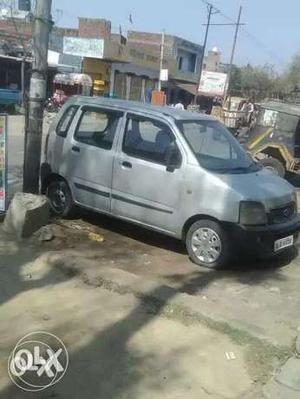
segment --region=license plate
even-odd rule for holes
[[[285,248],[292,246],[294,243],[294,239],[293,235],[286,237],[275,241],[274,246],[274,251],[276,252]]]

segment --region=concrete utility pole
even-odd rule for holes
[[[160,63],[159,78],[158,87],[158,91],[161,91],[162,85],[161,77],[163,68],[164,51],[165,39],[165,33],[163,30],[161,37],[161,44],[160,59]]]
[[[225,101],[229,91],[229,86],[232,72],[234,56],[235,54],[236,46],[238,35],[239,29],[242,24],[241,23],[242,6],[240,6],[239,10],[238,19],[236,25],[235,33],[234,38],[233,44],[230,61],[229,66],[226,85],[226,92],[224,97]]]
[[[52,24],[51,13],[52,0],[37,0],[34,21],[34,27],[33,32],[34,38],[33,49],[34,59],[32,67],[32,73],[30,83],[30,88],[28,110],[28,119],[26,124],[25,139],[25,145],[23,185],[23,191],[36,194],[39,192],[39,183],[42,137],[44,105],[46,96],[47,72],[48,66],[47,60],[48,54],[49,35]]]
[[[204,59],[206,50],[208,35],[211,19],[211,18],[213,11],[213,5],[209,4],[208,5],[208,20],[206,25],[206,29],[205,36],[204,40],[202,53],[200,61],[199,72],[199,77],[198,82],[196,86],[196,91],[194,97],[194,104],[198,103],[197,102],[198,92],[201,79],[202,75]]]

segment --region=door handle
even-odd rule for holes
[[[131,163],[127,161],[123,161],[122,164],[123,167],[127,169],[131,169],[132,168],[132,164]]]
[[[77,146],[73,146],[72,149],[73,152],[75,152],[79,153],[80,152],[80,148]]]

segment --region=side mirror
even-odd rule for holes
[[[179,168],[181,164],[181,154],[175,142],[172,142],[169,146],[166,152],[166,158],[165,156],[166,162],[166,168],[168,172],[174,172],[174,170]]]

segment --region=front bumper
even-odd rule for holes
[[[276,240],[293,235],[294,237],[294,242],[297,240],[300,229],[300,213],[297,216],[288,222],[280,224],[276,224],[260,226],[244,226],[236,224],[230,224],[228,227],[229,232],[235,246],[241,249],[242,252],[257,255],[261,257],[269,257],[279,253],[274,251],[274,244]]]

